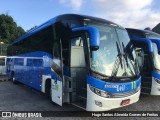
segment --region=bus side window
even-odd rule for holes
[[[72,39],[71,43],[72,41],[72,46],[83,46],[83,41],[81,37],[77,37],[73,39]]]
[[[33,66],[33,59],[27,59],[27,66]]]
[[[1,57],[3,58],[0,58],[0,66],[5,66],[5,57]]]
[[[43,60],[41,59],[33,59],[33,65],[36,67],[42,67],[43,63]]]
[[[76,38],[71,39],[72,44],[71,51],[71,65],[70,63],[71,67],[85,67],[86,66],[85,63],[85,57],[84,53],[83,42],[82,37],[74,37]],[[73,43],[74,41],[74,45]]]
[[[23,66],[24,64],[24,58],[15,58],[14,63],[14,65],[18,65]]]
[[[142,72],[143,67],[144,63],[144,54],[143,49],[140,48],[136,48],[136,52],[137,60],[139,67],[140,71]]]

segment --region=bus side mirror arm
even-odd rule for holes
[[[151,46],[152,42],[150,39],[146,38],[131,38],[131,41],[133,44],[138,43],[142,43],[140,44],[146,43],[147,47],[148,47],[148,51],[151,52],[153,52],[153,47]]]
[[[90,45],[90,49],[91,51],[95,51],[99,49],[100,40],[100,36],[99,32],[96,28],[92,27],[80,27],[76,28],[73,28],[72,31],[75,32],[88,32],[89,33]]]

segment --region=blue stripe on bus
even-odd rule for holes
[[[99,80],[93,77],[89,76],[87,76],[87,83],[90,84],[90,85],[95,87],[99,89],[103,89],[105,85],[105,82],[101,80]]]
[[[101,80],[99,80],[93,77],[89,76],[87,76],[87,83],[92,86],[105,91],[111,93],[116,93],[129,92],[138,88],[141,84],[141,77],[135,81],[123,83],[117,83],[105,82]]]
[[[160,79],[160,73],[158,73],[154,71],[153,70],[152,75],[153,77],[158,79],[159,81]]]

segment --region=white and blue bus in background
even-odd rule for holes
[[[6,73],[6,56],[4,56],[0,55],[0,75],[5,75]]]
[[[160,35],[151,31],[127,28],[127,30],[132,42],[136,48],[137,57],[140,69],[141,69],[141,75],[142,79],[141,84],[141,92],[146,94],[155,95],[160,95]]]
[[[7,54],[7,74],[13,82],[20,82],[37,90],[47,94],[51,97],[51,100],[61,106],[65,103],[70,103],[88,111],[104,111],[128,105],[136,102],[139,100],[141,79],[138,68],[135,51],[132,48],[132,52],[127,52],[133,47],[128,45],[129,41],[129,37],[126,30],[122,27],[116,24],[106,20],[94,17],[72,14],[64,14],[56,17],[48,21],[17,39],[16,39],[14,43],[8,47]]]

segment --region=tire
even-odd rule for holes
[[[47,97],[51,99],[51,93],[52,95],[51,90],[51,80],[46,80],[46,82],[45,89],[46,89],[45,93],[47,96]]]
[[[52,90],[50,85],[50,92],[49,96],[51,101],[52,101]]]

